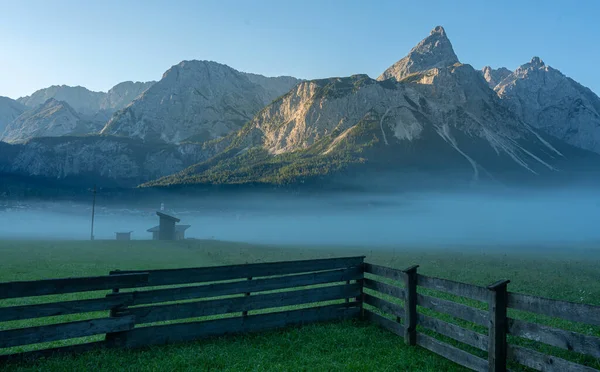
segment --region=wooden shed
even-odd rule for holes
[[[185,239],[185,231],[192,225],[175,225],[175,240],[181,240]],[[155,240],[159,240],[159,234],[160,226],[155,226],[151,228],[146,231],[153,233],[152,234],[152,239]]]
[[[161,212],[155,212],[159,217],[159,223],[158,240],[176,240],[176,235],[175,224],[181,221],[179,219]]]
[[[116,240],[131,240],[131,235],[132,231],[128,231],[130,232],[116,232]]]

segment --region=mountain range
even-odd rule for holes
[[[364,188],[372,187],[376,179],[384,178],[394,187],[415,182],[416,178],[427,175],[446,182],[518,184],[535,180],[542,182],[593,174],[600,170],[600,97],[536,57],[512,72],[505,68],[477,70],[459,60],[443,27],[436,27],[404,57],[373,79],[364,74],[306,81],[290,77],[268,77],[239,71],[212,61],[184,61],[168,69],[158,82],[119,84],[106,93],[93,92],[81,87],[53,86],[17,100],[0,99],[0,128],[6,127],[0,143],[0,174],[69,181],[76,179],[126,187],[148,187],[192,185],[320,185],[337,182],[359,184]]]

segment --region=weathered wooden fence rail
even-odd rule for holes
[[[596,326],[600,325],[600,307],[542,298],[506,291],[509,281],[505,280],[484,287],[416,274],[416,267],[399,270],[366,263],[364,267],[365,271],[364,287],[367,291],[364,296],[364,313],[366,318],[403,337],[408,345],[416,344],[468,368],[478,371],[507,371],[507,362],[512,361],[527,367],[542,371],[598,371],[592,368],[508,342],[508,336],[520,337],[600,359],[600,338],[511,318],[508,314],[509,308]],[[487,353],[487,360],[422,332],[417,329],[424,329]],[[430,311],[472,323],[472,328],[483,330],[478,332],[442,320]],[[436,296],[465,298],[480,305],[475,307],[440,298]],[[416,292],[419,286],[429,292],[436,291],[447,295],[428,295]]]
[[[353,257],[167,270],[127,271],[112,271],[107,276],[0,283],[0,299],[20,298],[21,302],[32,303],[31,296],[47,296],[44,303],[40,303],[0,307],[0,352],[5,351],[0,360],[39,356],[56,353],[77,351],[100,347],[136,347],[197,339],[202,337],[262,330],[321,321],[359,317],[364,257]],[[76,345],[53,347],[49,342],[105,334],[104,339]],[[56,299],[56,295],[77,293],[95,297],[67,301]],[[232,316],[224,319],[208,320],[202,318],[225,314]],[[16,347],[25,346],[29,349],[35,348],[33,344],[43,344],[36,350],[23,352]],[[38,322],[39,326],[23,326],[23,320]],[[73,321],[73,316],[88,316],[88,319]],[[288,310],[297,305],[305,308]]]
[[[402,337],[407,345],[418,345],[470,369],[478,371],[505,371],[509,362],[544,371],[595,371],[595,369],[531,349],[513,341],[517,339],[530,340],[600,359],[600,338],[517,319],[508,312],[517,311],[539,314],[600,327],[600,307],[554,300],[508,292],[509,281],[504,280],[485,287],[417,274],[418,266],[400,270],[367,263],[362,256],[339,258],[182,269],[135,271],[113,271],[106,276],[0,283],[0,300],[20,299],[18,304],[0,306],[0,354],[0,360],[19,359],[64,352],[76,352],[101,347],[136,347],[194,340],[204,337],[257,331],[338,319],[361,318],[375,323]],[[94,335],[106,335],[101,339],[69,346],[55,346],[52,342]],[[55,296],[81,292],[84,298],[62,301]],[[44,299],[44,303],[32,303],[36,298]],[[80,319],[87,314],[93,319]]]

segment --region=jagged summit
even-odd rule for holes
[[[539,57],[535,56],[531,59],[530,64],[530,65],[537,66],[537,67],[541,67],[545,66],[545,64]]]
[[[417,44],[406,56],[387,69],[377,80],[381,81],[391,79],[399,80],[413,73],[425,71],[430,69],[451,66],[459,61],[453,49],[451,42],[447,37],[445,29],[441,26],[436,26],[430,33],[430,35]]]
[[[163,79],[172,75],[176,78],[182,78],[189,77],[185,75],[202,75],[208,78],[218,78],[223,77],[224,74],[236,74],[237,71],[226,65],[214,61],[202,60],[184,60],[168,69],[162,76]],[[215,73],[220,72],[220,75],[215,76],[211,76],[211,73]]]
[[[155,82],[129,82],[120,83],[111,88],[108,92],[96,92],[80,86],[54,85],[47,88],[41,89],[28,96],[19,98],[17,101],[30,109],[34,109],[41,105],[44,105],[50,99],[55,99],[66,103],[80,114],[91,116],[97,115],[101,111],[107,112],[109,115],[118,110],[122,109]]]
[[[494,89],[505,105],[512,111],[518,114],[524,122],[572,145],[583,149],[600,153],[600,98],[590,90],[543,62],[537,55],[529,62],[522,65],[499,83]]]
[[[497,85],[504,79],[510,75],[511,75],[512,71],[504,67],[501,67],[497,69],[494,69],[490,66],[485,66],[481,71],[484,78],[488,83],[489,87],[493,89]]]
[[[430,35],[438,34],[441,36],[446,37],[445,29],[441,26],[436,26],[430,33]]]
[[[3,142],[22,142],[35,137],[56,137],[68,135],[91,133],[100,129],[98,123],[86,120],[73,108],[66,102],[50,97],[44,103],[33,109],[26,111],[7,125],[2,137]]]
[[[70,107],[83,114],[93,114],[99,110],[101,101],[106,93],[91,91],[84,87],[78,86],[54,85],[47,88],[41,89],[28,96],[19,98],[17,101],[26,106],[32,109],[44,104],[51,98],[68,103]]]
[[[115,113],[102,130],[101,134],[116,134],[141,139],[148,142],[159,141],[174,143],[185,141],[203,141],[225,136],[234,131],[238,130],[269,102],[288,91],[297,83],[296,79],[286,77],[270,78],[258,75],[249,76],[226,65],[211,61],[187,60],[171,67],[164,73],[162,79],[154,84],[124,109]]]

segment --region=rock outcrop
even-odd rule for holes
[[[508,68],[502,67],[498,69],[493,69],[489,66],[485,66],[481,71],[484,78],[488,83],[489,87],[493,89],[504,79],[512,73]]]
[[[138,82],[126,81],[118,84],[111,88],[105,95],[101,102],[100,101],[99,111],[103,110],[111,113],[111,114],[119,110],[123,109],[155,83],[154,81],[146,82]]]
[[[265,90],[264,105],[270,104],[272,100],[285,94],[302,80],[289,76],[267,77],[262,75],[250,73],[244,73],[252,83],[254,83],[262,87]]]

